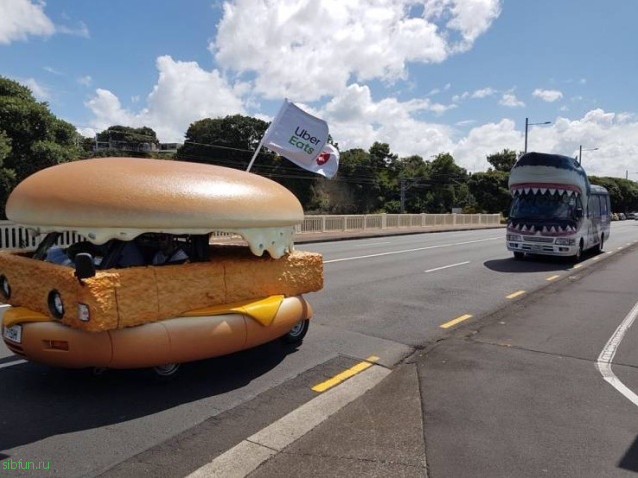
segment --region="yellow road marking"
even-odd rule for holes
[[[448,328],[453,326],[459,323],[472,317],[473,316],[469,314],[465,314],[457,318],[445,323],[441,325],[440,324],[440,328]]]
[[[312,390],[318,392],[323,392],[333,387],[347,379],[363,371],[372,366],[375,362],[379,360],[379,357],[375,356],[371,356],[363,361],[331,378],[312,387]]]
[[[525,291],[524,290],[520,290],[518,291],[513,293],[505,297],[508,299],[512,299],[521,295],[525,293]]]
[[[549,277],[545,280],[549,281],[552,281],[560,277],[559,275],[554,275]]]
[[[595,256],[594,258],[593,256],[593,260],[597,260],[601,257],[598,256]]]
[[[571,268],[573,269],[577,269],[582,267],[582,265],[580,264],[576,265],[575,265]]]

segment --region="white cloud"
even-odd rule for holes
[[[92,81],[92,77],[88,75],[83,75],[85,76],[80,77],[77,79],[78,83],[84,86],[88,86],[90,85]]]
[[[333,137],[339,144],[341,149],[362,148],[367,150],[375,141],[388,143],[394,153],[404,156],[415,154],[427,155],[436,152],[449,150],[453,144],[450,138],[453,133],[452,128],[444,125],[418,120],[417,116],[424,111],[429,111],[437,107],[427,100],[418,99],[401,102],[393,98],[387,98],[374,103],[369,87],[355,84],[350,86],[340,95],[336,96],[323,108],[315,113],[327,120]]]
[[[77,27],[73,27],[62,25],[56,25],[56,32],[86,38],[90,38],[90,33],[88,27],[83,22],[79,22]]]
[[[472,93],[472,98],[483,98],[494,95],[497,91],[492,88],[489,87],[477,90]]]
[[[288,97],[295,101],[312,101],[327,95],[337,94],[345,88],[352,78],[359,82],[375,79],[391,82],[407,78],[407,63],[436,63],[444,61],[449,55],[470,49],[476,38],[486,30],[500,13],[500,0],[382,0],[372,3],[366,0],[326,0],[321,2],[292,0],[238,0],[224,3],[223,16],[218,25],[216,40],[208,46],[221,66],[241,74],[254,74],[256,92],[268,98]],[[423,16],[412,16],[410,7],[423,5]]]
[[[55,69],[55,68],[48,66],[44,66],[43,69],[48,72],[55,75],[60,76],[64,75],[63,74],[62,72]]]
[[[488,87],[482,89],[476,90],[473,92],[466,91],[459,95],[455,95],[451,98],[453,102],[457,103],[468,98],[477,99],[481,99],[490,96],[492,96],[498,92],[495,89]]]
[[[162,141],[180,141],[191,123],[203,118],[245,113],[240,97],[246,92],[246,85],[241,83],[231,86],[216,69],[210,72],[201,69],[196,62],[184,62],[174,61],[169,55],[157,58],[156,64],[159,71],[159,79],[153,90],[146,99],[146,106],[138,111],[132,111],[124,108],[116,95],[106,89],[97,89],[94,96],[85,104],[95,115],[90,126],[102,130],[115,124],[122,124],[135,127],[148,126],[154,129]]]
[[[504,93],[499,101],[499,104],[504,106],[511,107],[521,107],[525,106],[525,103],[516,97],[513,92],[509,91]]]
[[[36,99],[41,101],[45,101],[50,99],[51,95],[49,88],[40,84],[36,80],[32,78],[24,79],[19,80],[22,84],[28,87],[32,92]]]
[[[523,142],[521,132],[517,130],[514,121],[506,118],[497,123],[489,123],[481,125],[471,129],[465,137],[456,142],[450,152],[458,164],[472,172],[477,172],[486,170],[490,166],[485,158],[489,155],[505,149],[521,150],[523,146]]]
[[[28,0],[5,0],[0,3],[0,44],[8,44],[14,41],[26,40],[30,36],[42,36],[47,37],[55,34],[55,27],[53,23],[43,11],[45,4],[42,2],[32,2]]]
[[[533,96],[541,99],[547,102],[553,102],[563,97],[563,93],[557,90],[553,90],[535,89],[532,94]]]
[[[26,41],[29,36],[34,36],[49,37],[56,33],[69,34],[89,38],[89,31],[87,26],[83,22],[79,22],[78,27],[72,27],[64,25],[57,25],[48,17],[44,11],[46,5],[44,1],[40,0],[2,0],[0,3],[0,44],[9,44],[15,41]]]

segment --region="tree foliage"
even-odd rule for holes
[[[9,193],[17,183],[38,170],[57,164],[70,161],[78,158],[80,138],[73,125],[57,118],[50,111],[46,103],[36,101],[29,89],[12,80],[0,76],[0,158],[2,165],[0,172],[0,198],[2,206],[2,217],[4,217],[4,206]]]
[[[175,159],[179,160],[218,165],[246,170],[269,124],[263,120],[241,115],[233,115],[214,119],[208,118],[197,121],[191,124],[187,130],[184,144],[178,151]],[[315,175],[262,148],[251,168],[251,172],[270,178],[280,183],[292,191],[304,206],[308,205],[311,201],[312,191],[311,183]]]
[[[516,152],[508,149],[504,149],[503,151],[489,155],[487,156],[487,160],[492,166],[494,170],[509,173],[516,161],[518,156]]]
[[[427,160],[417,155],[401,157],[394,153],[388,143],[375,142],[369,149],[357,148],[340,151],[340,169],[332,180],[313,174],[262,147],[250,171],[273,179],[293,192],[307,212],[337,214],[400,213],[449,213],[452,209],[461,208],[466,212],[508,213],[510,198],[507,185],[509,173],[519,154],[506,148],[485,157],[491,166],[486,172],[470,174],[455,162],[451,153],[440,153]],[[29,89],[16,82],[0,76],[0,214],[4,215],[4,206],[9,193],[17,183],[37,170],[82,157],[133,155],[122,145],[160,144],[155,131],[147,127],[135,128],[122,125],[114,125],[99,133],[96,138],[81,138],[72,125],[55,117],[50,111],[47,104],[36,101]],[[221,118],[205,118],[191,124],[186,132],[184,145],[177,151],[176,160],[213,164],[246,170],[269,124],[263,120],[238,114]],[[609,189],[613,212],[638,211],[638,183],[625,179],[602,177],[590,177],[591,183],[601,185]],[[114,149],[93,150],[96,142],[114,144]],[[154,156],[142,150],[132,154],[138,156]]]

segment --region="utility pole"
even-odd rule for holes
[[[538,125],[543,125],[552,124],[550,123],[552,122],[548,121],[537,123],[529,123],[529,121],[527,117],[525,119],[525,136],[524,149],[524,153],[527,153],[528,136],[528,132],[529,126]]]

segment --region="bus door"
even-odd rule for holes
[[[585,248],[589,248],[598,243],[600,235],[601,225],[601,212],[600,195],[592,194],[589,199],[588,210],[588,227]]]

